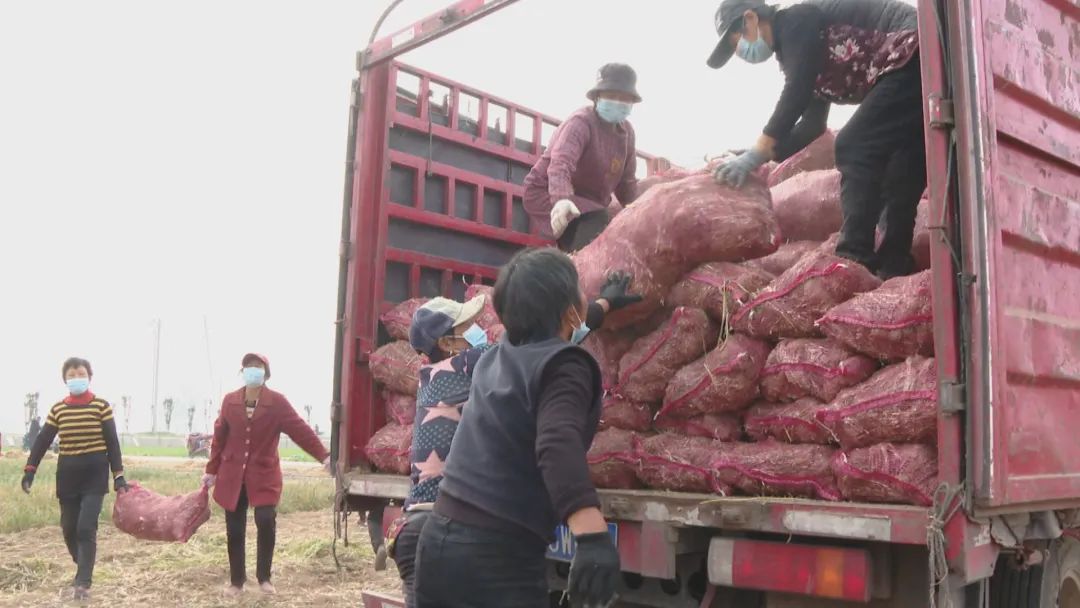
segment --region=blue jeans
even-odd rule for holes
[[[416,608],[549,608],[549,603],[546,579],[545,544],[528,533],[516,534],[467,526],[433,512],[422,529],[417,551],[415,592]]]
[[[417,512],[409,515],[407,522],[398,534],[394,546],[394,559],[401,579],[406,608],[415,608],[415,581],[417,548],[419,539],[426,522],[430,517],[430,512]]]

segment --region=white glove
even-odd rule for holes
[[[581,212],[575,204],[569,199],[561,199],[555,203],[550,213],[551,227],[555,238],[561,237],[568,226],[571,220],[580,216]]]
[[[209,488],[213,486],[216,482],[216,475],[208,474],[204,474],[201,481],[202,485]]]

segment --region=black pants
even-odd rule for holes
[[[230,581],[233,586],[241,586],[247,581],[246,572],[245,553],[248,500],[245,487],[242,486],[235,511],[226,511],[227,546],[230,568]],[[254,509],[254,517],[257,530],[257,562],[256,575],[259,583],[270,581],[272,564],[276,538],[276,506],[261,506]]]
[[[92,582],[92,577],[96,559],[96,538],[98,523],[104,497],[104,494],[87,494],[82,496],[66,497],[60,500],[61,514],[61,526],[66,546],[73,560],[77,565],[77,571],[74,581],[75,586],[89,588]]]
[[[418,512],[409,515],[406,523],[397,536],[394,547],[394,558],[402,583],[402,587],[406,608],[415,608],[415,587],[416,557],[420,536],[426,522],[430,516],[430,512]]]
[[[430,516],[421,533],[416,560],[416,608],[549,608],[545,564],[545,546],[542,540],[526,535],[517,535],[467,526],[435,513]]]
[[[581,249],[593,241],[607,226],[610,220],[607,210],[602,210],[583,214],[570,222],[562,236],[557,240],[558,248],[567,253],[572,253]]]
[[[843,222],[836,254],[860,263],[873,271],[889,277],[911,273],[913,262],[910,252],[918,203],[926,185],[926,169],[920,65],[917,57],[902,68],[881,78],[872,89],[850,120],[840,131],[836,140],[836,162],[841,175],[841,195]],[[875,251],[875,228],[880,218],[885,225],[883,242]]]

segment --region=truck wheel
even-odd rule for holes
[[[1023,570],[1016,567],[1010,556],[1001,556],[991,581],[990,608],[1080,608],[1080,541],[1069,536],[1050,542],[1050,552],[1044,564]]]

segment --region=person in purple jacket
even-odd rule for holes
[[[555,239],[563,252],[577,251],[595,239],[604,230],[609,220],[608,209],[613,193],[623,206],[632,203],[637,195],[635,132],[628,119],[634,104],[642,102],[636,88],[637,75],[629,65],[610,63],[601,67],[596,84],[586,95],[594,104],[574,112],[556,130],[543,155],[524,180],[524,207],[539,227],[540,237]]]

